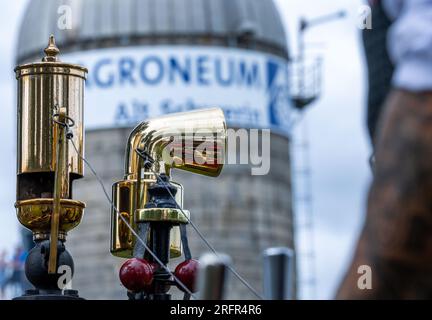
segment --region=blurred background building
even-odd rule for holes
[[[39,60],[50,34],[54,34],[61,52],[61,61],[83,64],[90,69],[85,96],[86,156],[98,172],[108,189],[123,176],[124,151],[128,135],[132,127],[145,119],[167,113],[214,106],[222,106],[231,128],[271,128],[271,165],[269,175],[251,176],[251,165],[227,165],[218,180],[180,172],[174,172],[174,179],[185,186],[185,208],[190,210],[192,218],[216,249],[231,256],[238,271],[256,288],[261,292],[262,250],[270,246],[295,247],[294,240],[289,143],[289,119],[292,106],[288,92],[288,63],[289,55],[285,33],[278,10],[272,0],[33,0],[28,3],[20,28],[16,60],[17,64]],[[73,285],[84,298],[126,298],[125,289],[121,287],[118,277],[118,270],[123,261],[109,254],[110,207],[95,179],[87,169],[86,178],[77,182],[74,197],[87,203],[84,221],[68,237],[68,247],[75,259],[76,269]],[[237,279],[231,277],[228,298],[244,299],[255,298]],[[191,228],[189,234],[193,256],[198,257],[208,249]],[[64,16],[67,20],[70,9],[71,26],[58,18]],[[173,267],[182,260],[178,259],[172,262]]]

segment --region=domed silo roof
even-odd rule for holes
[[[241,47],[261,51],[273,53],[283,57],[288,57],[286,37],[281,19],[273,0],[31,0],[28,5],[20,27],[17,52],[17,62],[21,63],[40,56],[41,48],[45,47],[49,35],[53,33],[62,52],[80,51],[94,48],[152,44],[182,44],[213,45]],[[71,8],[72,28],[68,30],[59,30],[58,19],[64,11],[64,4]]]

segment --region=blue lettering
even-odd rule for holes
[[[125,84],[123,83],[128,82],[133,85],[135,84],[135,80],[133,77],[133,71],[135,67],[135,62],[132,58],[128,57],[124,57],[126,58],[121,58],[119,61],[119,78],[120,84]]]
[[[181,66],[176,58],[172,57],[171,57],[169,61],[170,66],[169,73],[170,82],[172,85],[175,81],[176,75],[181,77],[180,78],[184,81],[182,82],[189,84],[190,82],[191,76],[190,78],[191,70],[191,60],[188,56],[185,60],[185,65]]]
[[[167,114],[171,113],[178,112],[182,111],[181,106],[182,105],[175,105],[172,100],[168,99],[167,100],[163,100],[161,103],[161,107],[162,113],[166,113]]]
[[[174,102],[170,99],[162,100],[160,104],[161,113],[166,114],[177,112],[181,112],[193,110],[205,107],[206,106],[201,106],[194,103],[194,101],[190,98],[186,98],[188,99],[184,102]]]
[[[139,122],[149,117],[148,110],[148,105],[149,104],[138,101],[133,101],[132,105],[134,117],[135,122]]]
[[[250,87],[255,86],[259,87],[260,86],[259,75],[259,70],[258,65],[257,63],[253,63],[249,68],[243,60],[239,64],[240,72],[239,77],[240,75],[239,81],[239,85],[246,85]]]
[[[127,110],[127,108],[125,104],[121,103],[117,108],[115,116],[115,122],[118,123],[127,123],[129,120],[129,116]]]
[[[219,58],[215,60],[215,67],[216,79],[218,83],[222,86],[231,86],[234,79],[234,61],[231,59],[229,60],[227,65],[228,67],[228,75],[224,77],[223,72],[223,68],[220,57]]]
[[[216,85],[222,87],[229,87],[234,85],[251,89],[260,89],[262,85],[269,83],[270,87],[273,79],[261,79],[261,65],[257,61],[243,60],[239,60],[234,57],[199,55],[177,56],[173,54],[168,57],[161,57],[155,55],[145,56],[139,61],[133,56],[128,55],[119,57],[115,60],[108,58],[103,58],[95,62],[90,73],[90,78],[86,85],[97,86],[101,88],[108,88],[115,85],[122,86],[135,86],[139,84],[151,86],[156,86],[162,83],[173,85],[188,85],[207,86]]]
[[[112,60],[109,58],[108,58],[100,60],[98,63],[97,62],[94,68],[94,78],[96,85],[101,86],[99,87],[106,88],[112,86],[114,82],[114,77],[113,73],[108,73],[108,78],[104,80],[102,79],[101,78],[101,68],[104,66],[111,64]]]
[[[140,74],[143,81],[151,85],[155,85],[162,81],[162,80],[164,76],[164,69],[162,61],[158,57],[154,56],[150,56],[142,61],[141,67],[140,70]],[[152,63],[156,69],[153,75],[151,75],[149,69],[149,65],[151,66]]]
[[[204,85],[206,86],[210,84],[208,78],[207,79],[208,73],[208,64],[207,66],[208,61],[208,57],[206,56],[199,56],[197,60],[197,78],[198,82],[200,85]]]

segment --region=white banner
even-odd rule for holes
[[[239,49],[212,47],[160,46],[144,46],[101,49],[61,55],[60,59],[65,62],[83,65],[89,69],[85,95],[85,125],[87,129],[126,126],[134,125],[146,119],[173,112],[181,112],[199,108],[219,107],[223,109],[229,125],[247,128],[269,128],[287,135],[289,114],[291,110],[291,103],[288,91],[288,63],[284,60],[272,55]]]

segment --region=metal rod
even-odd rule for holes
[[[66,146],[67,141],[66,136],[66,126],[59,124],[65,121],[66,114],[64,108],[60,108],[58,115],[58,122],[55,127],[55,137],[57,141],[56,165],[55,172],[54,191],[53,200],[53,210],[51,219],[50,240],[50,246],[48,266],[48,274],[55,274],[57,271],[57,244],[59,232],[59,228],[61,205],[61,198],[67,198],[68,194],[68,188],[69,184],[67,171],[66,156]]]
[[[321,16],[309,19],[310,20],[305,20],[305,22],[303,28],[304,29],[327,23],[335,20],[343,18],[346,16],[346,12],[343,10],[340,11]]]
[[[289,300],[293,299],[292,291],[293,281],[293,260],[294,254],[292,249],[280,247],[266,249],[263,255],[264,259],[264,295],[267,300]]]
[[[140,156],[137,161],[138,161],[137,168],[137,175],[136,190],[135,208],[141,208],[141,205],[143,202],[142,196],[144,196],[144,190],[140,190],[143,188],[142,177],[142,166],[143,160]],[[133,213],[134,215],[136,214],[134,213]]]
[[[222,254],[216,255],[212,253],[209,253],[202,256],[199,261],[198,283],[199,299],[204,300],[223,300],[225,294],[225,290],[228,271],[228,267],[232,264],[232,260],[228,255]]]

